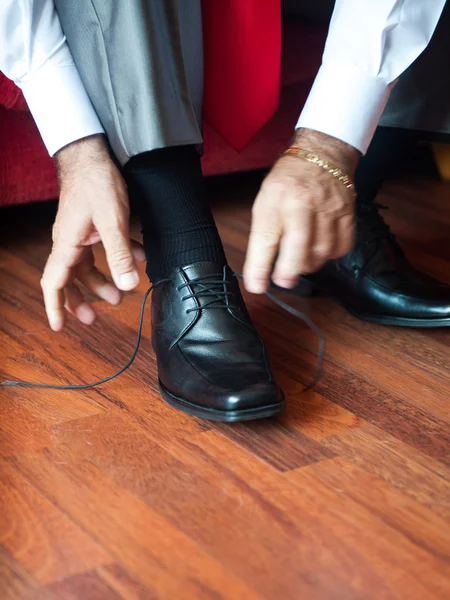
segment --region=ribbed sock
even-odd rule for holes
[[[144,246],[147,258],[147,273],[153,283],[164,277],[174,268],[204,261],[226,264],[226,260],[221,240],[208,202],[198,153],[194,146],[178,146],[144,153],[131,158],[124,169],[124,176],[128,186],[130,200],[138,209],[143,229]]]

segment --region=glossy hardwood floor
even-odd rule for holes
[[[417,330],[386,328],[358,321],[327,297],[302,299],[280,291],[280,297],[310,315],[326,335],[326,359],[323,377],[314,391],[302,392],[314,374],[317,342],[313,333],[266,298],[246,295],[253,319],[266,341],[278,377],[288,396],[287,414],[274,420],[233,426],[213,424],[190,418],[164,404],[157,394],[157,373],[145,323],[145,339],[134,366],[117,380],[88,391],[64,391],[0,388],[0,600],[355,600],[429,600],[450,598],[450,410],[450,330]],[[91,330],[71,321],[64,334],[52,334],[46,326],[39,287],[40,273],[48,251],[53,204],[0,211],[0,378],[79,383],[103,377],[125,362],[133,347],[145,277],[138,292],[127,295],[121,307],[98,306],[100,319]],[[450,188],[431,177],[408,174],[390,182],[380,200],[392,207],[388,217],[411,258],[426,271],[450,283]],[[241,270],[249,223],[250,203],[257,186],[257,176],[213,182],[210,189],[232,267]]]

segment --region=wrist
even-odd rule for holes
[[[353,177],[355,171],[361,156],[359,150],[336,138],[315,130],[301,128],[296,130],[291,147],[298,147],[316,153],[321,158],[331,162],[340,168],[350,176]]]
[[[109,150],[105,136],[101,134],[96,134],[75,141],[60,149],[54,157],[57,169],[59,179],[75,171],[79,171],[87,166],[91,167],[96,164],[111,161]]]

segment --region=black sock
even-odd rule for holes
[[[365,156],[362,157],[355,174],[355,182],[357,193],[357,213],[361,215],[374,207],[376,196],[385,181],[392,171],[414,148],[419,138],[419,132],[415,130],[386,127],[379,126]]]
[[[223,247],[207,200],[199,156],[194,146],[178,146],[144,153],[134,157],[125,165],[124,174],[128,187],[130,200],[138,209],[143,229],[144,245],[147,258],[147,272],[150,278],[154,282],[166,276],[172,268],[199,262],[208,261],[222,264],[226,263]]]

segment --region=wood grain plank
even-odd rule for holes
[[[159,600],[159,598],[155,592],[131,576],[130,573],[121,565],[116,563],[100,568],[98,571],[104,581],[119,594],[119,596],[125,600]]]
[[[411,404],[393,394],[381,389],[369,379],[358,376],[329,360],[321,380],[315,388],[319,393],[360,417],[374,424],[432,457],[447,464],[450,458],[450,430],[447,423],[442,422],[438,417],[425,410]],[[302,360],[312,363],[312,353],[297,350],[295,342],[272,340],[270,345],[272,361],[276,369],[283,370],[293,379],[303,383]]]
[[[306,312],[325,333],[327,354],[335,364],[361,377],[368,378],[380,388],[401,398],[406,402],[427,410],[444,420],[450,421],[446,405],[450,380],[445,368],[450,362],[450,348],[439,340],[439,332],[433,332],[428,335],[419,330],[405,330],[401,328],[390,328],[362,322],[347,313],[327,298],[298,299],[294,296],[278,291],[280,298],[297,309]],[[305,349],[315,353],[317,345],[315,335],[288,314],[280,311],[266,299],[250,300],[250,307],[259,327],[268,339],[278,339],[298,352]],[[265,318],[269,310],[271,319]]]
[[[197,442],[208,454],[214,456],[219,463],[225,451],[228,456],[233,452],[229,465],[230,470],[253,490],[257,490],[265,500],[276,504],[284,518],[292,518],[291,527],[299,527],[305,537],[305,548],[300,541],[296,552],[297,562],[307,569],[308,559],[303,557],[303,552],[309,552],[314,562],[315,584],[330,573],[323,565],[333,560],[334,571],[342,574],[347,582],[360,591],[363,597],[397,598],[398,581],[402,581],[401,588],[406,597],[416,598],[429,597],[442,598],[446,596],[429,595],[422,582],[422,575],[410,567],[418,561],[430,572],[425,576],[431,580],[436,576],[445,590],[450,583],[439,561],[413,544],[399,533],[392,530],[374,514],[358,506],[333,488],[324,486],[309,476],[310,466],[279,474],[276,479],[264,469],[255,470],[251,455],[234,451],[228,442],[213,432],[205,432]],[[321,590],[323,597],[333,597],[333,593]],[[337,597],[348,597],[343,593],[334,592]],[[332,558],[320,553],[332,551]],[[295,481],[296,486],[289,485],[286,480]],[[318,469],[327,462],[316,463]],[[304,480],[301,475],[306,472]]]
[[[277,378],[283,389],[289,390],[289,402],[285,413],[279,416],[279,421],[299,431],[306,437],[319,442],[323,439],[348,432],[365,424],[365,421],[353,413],[311,389],[305,389],[305,386],[283,374],[278,374]]]
[[[355,568],[363,572],[365,563],[372,571],[371,584],[374,596],[382,597],[387,592],[383,587],[386,582],[394,598],[398,580],[402,579],[405,595],[411,594],[412,598],[432,597],[445,598],[440,591],[449,589],[450,581],[439,560],[430,552],[379,518],[379,514],[360,505],[331,485],[324,485],[311,475],[328,464],[328,460],[281,474],[275,478],[273,473],[267,474],[267,468],[255,470],[251,455],[235,451],[227,441],[213,432],[204,432],[197,442],[201,448],[219,459],[225,453],[233,458],[229,462],[229,469],[253,489],[257,489],[266,500],[275,502],[283,506],[282,514],[295,516],[308,533],[312,530],[318,535],[326,535],[326,548],[336,543],[335,553],[339,556],[344,555],[349,548],[358,550]],[[445,531],[440,532],[436,544],[436,553],[439,557],[445,550]],[[442,521],[427,513],[434,522],[437,530]],[[418,560],[422,566],[419,574],[413,566]],[[297,490],[285,482],[283,478],[296,483]],[[424,529],[428,521],[428,516],[419,522]],[[320,572],[321,560],[316,560],[316,573]],[[411,518],[409,530],[414,531],[415,521]],[[367,487],[362,486],[361,495],[366,496]],[[428,534],[427,530],[419,534],[426,540]],[[415,510],[423,515],[424,511],[419,505]],[[435,543],[432,534],[426,544]],[[346,580],[354,582],[349,573]],[[322,547],[316,538],[316,547]],[[287,497],[291,503],[289,511]],[[379,580],[374,577],[378,572]],[[367,581],[367,572],[363,578]],[[332,464],[337,459],[331,459]],[[348,562],[343,569],[348,568]]]
[[[222,595],[223,599],[259,598],[256,594],[206,553],[188,537],[154,512],[136,496],[110,479],[95,465],[85,457],[79,457],[70,451],[70,447],[61,444],[56,448],[48,449],[43,453],[19,456],[10,460],[14,466],[58,507],[63,508],[76,524],[85,530],[113,556],[122,562],[128,570],[163,599],[171,599],[182,594],[203,600],[211,596],[203,587]]]
[[[113,563],[99,568],[94,571],[89,571],[83,574],[79,574],[52,584],[45,589],[58,594],[66,600],[159,600],[159,596],[153,591],[130,575],[128,571],[121,565],[117,563]]]
[[[106,552],[68,518],[19,475],[6,463],[0,461],[0,542],[27,570],[35,580],[43,584],[100,566],[111,561]]]
[[[281,507],[272,505],[272,497],[254,491],[245,479],[236,479],[228,463],[234,464],[236,451],[254,457],[228,440],[224,453],[226,464],[210,459],[196,442],[204,434],[196,434],[187,438],[166,437],[164,446],[152,439],[156,435],[153,430],[141,430],[111,415],[109,420],[102,416],[90,418],[89,445],[86,445],[84,431],[69,431],[66,444],[70,444],[71,454],[77,456],[77,465],[89,460],[121,489],[126,489],[142,500],[176,529],[185,533],[236,577],[249,584],[261,598],[281,597],[295,600],[300,592],[309,598],[320,598],[323,590],[341,590],[344,598],[360,598],[360,593],[339,576],[339,567],[333,575],[324,573],[318,584],[315,575],[319,567],[318,559],[327,563],[334,554],[324,551],[325,532],[312,536],[306,532],[309,516],[302,513],[297,503],[288,502]],[[278,470],[260,459],[257,469],[253,466],[255,478],[263,470],[270,475],[272,489],[277,496],[284,481],[277,476]],[[338,546],[346,566],[353,551],[349,548],[341,548],[338,540],[327,539],[328,546]],[[273,572],[284,571],[283,580],[273,579]],[[361,572],[367,570],[367,576],[371,578],[370,568],[359,565]],[[257,552],[249,554],[248,547],[257,548]],[[140,457],[138,468],[136,464],[136,454]]]
[[[46,587],[48,591],[55,593],[67,600],[124,600],[123,596],[119,594],[112,588],[108,584],[97,571],[88,571],[87,572],[75,575]]]
[[[287,474],[290,479],[295,481],[303,493],[303,501],[314,507],[322,517],[323,524],[336,533],[345,536],[346,540],[357,545],[361,556],[371,557],[376,569],[381,569],[385,574],[386,583],[394,591],[401,585],[402,592],[406,597],[417,599],[425,598],[447,599],[450,593],[450,583],[447,570],[443,568],[439,551],[442,546],[442,536],[431,543],[420,543],[420,532],[400,531],[396,519],[400,520],[397,514],[391,514],[390,519],[378,517],[385,507],[377,505],[377,510],[369,509],[348,494],[339,491],[346,488],[339,487],[334,488],[319,481],[307,467]],[[421,528],[426,522],[428,534],[428,519],[418,519]],[[417,521],[409,516],[409,525]],[[408,518],[403,518],[402,523],[404,527]],[[420,514],[420,507],[416,507],[416,512]],[[435,542],[437,547],[429,549]],[[416,570],[419,563],[421,570]],[[370,499],[365,502],[370,504]]]
[[[450,564],[450,529],[447,520],[434,512],[378,478],[364,471],[348,460],[342,457],[337,457],[323,462],[319,465],[312,465],[306,470],[327,486],[350,498],[370,511],[390,527],[394,529],[410,540],[414,545],[422,549],[445,564]],[[297,471],[289,474],[289,478],[299,479],[303,486],[303,473]],[[370,495],[366,492],[370,488]]]
[[[64,600],[61,596],[55,594],[49,590],[43,590],[40,586],[29,574],[24,568],[19,561],[15,560],[11,555],[4,547],[0,545],[0,587],[2,600]]]
[[[399,490],[450,520],[450,469],[442,464],[374,426],[369,424],[358,429],[323,440],[322,443],[335,451],[335,453],[350,460],[361,468],[385,481],[393,488]]]

